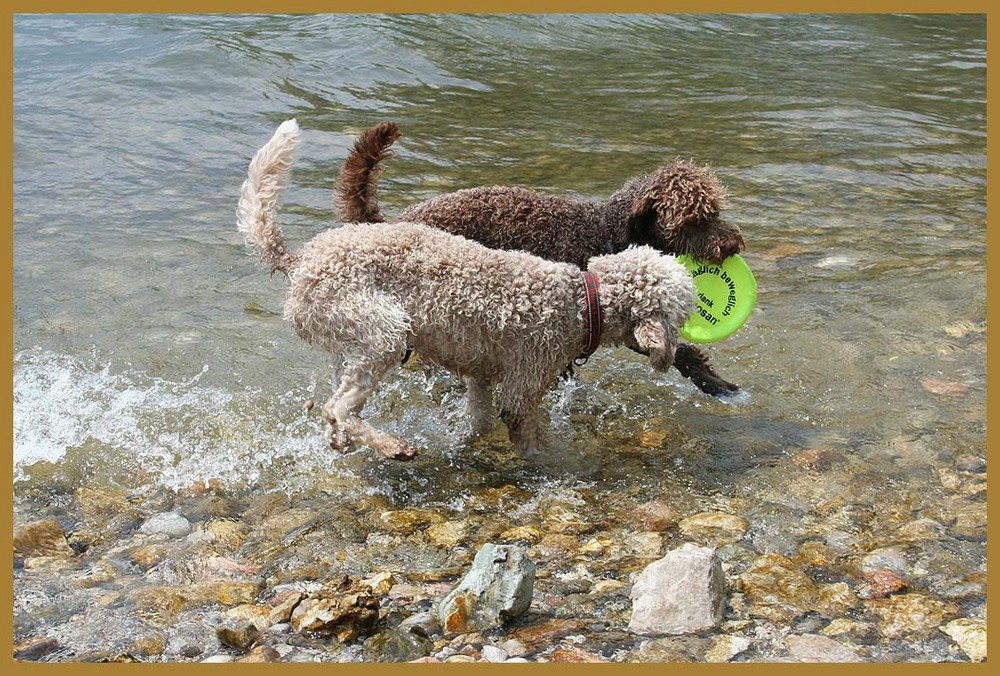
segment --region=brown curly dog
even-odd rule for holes
[[[745,247],[739,228],[720,217],[726,190],[710,170],[679,160],[645,176],[631,178],[605,202],[590,202],[546,194],[522,187],[492,186],[471,188],[445,194],[407,208],[398,216],[400,221],[419,222],[478,241],[490,248],[525,251],[549,260],[567,262],[585,268],[590,257],[621,251],[631,245],[647,245],[667,254],[690,254],[717,263]],[[334,201],[340,219],[346,223],[385,221],[377,200],[377,179],[381,171],[380,162],[391,157],[390,147],[402,135],[395,123],[385,122],[363,131],[341,169]],[[732,396],[740,388],[718,376],[711,367],[707,357],[700,349],[684,343],[677,345],[674,367],[704,392],[713,396]]]

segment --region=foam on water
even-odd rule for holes
[[[233,391],[198,384],[206,369],[185,382],[174,382],[132,371],[115,372],[110,366],[96,361],[30,350],[14,357],[14,439],[13,460],[15,481],[28,479],[27,469],[39,462],[59,463],[71,449],[95,443],[104,462],[141,467],[165,485],[175,487],[222,477],[228,482],[258,482],[267,466],[291,456],[308,459],[321,441],[318,419],[278,414],[281,410],[294,411],[302,396],[289,392],[276,402],[257,389]],[[308,471],[308,467],[298,466],[297,472]]]

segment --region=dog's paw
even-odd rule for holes
[[[333,423],[327,423],[324,432],[324,438],[331,448],[342,453],[347,453],[349,449],[349,445],[347,437],[343,430]]]
[[[419,453],[418,449],[406,442],[401,440],[376,449],[382,455],[387,458],[396,460],[405,461],[415,458]]]

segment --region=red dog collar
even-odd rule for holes
[[[583,286],[585,306],[584,311],[584,322],[586,335],[583,350],[574,361],[577,365],[583,365],[596,350],[600,343],[604,317],[604,311],[600,304],[599,285],[598,277],[593,273],[588,271],[583,273]]]

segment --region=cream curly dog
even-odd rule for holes
[[[388,458],[409,459],[418,452],[412,445],[358,418],[365,401],[411,347],[424,359],[463,377],[469,386],[467,408],[475,432],[492,422],[491,403],[497,407],[517,450],[527,456],[544,448],[545,439],[539,407],[543,396],[563,369],[586,345],[595,350],[594,327],[603,343],[647,352],[653,368],[662,371],[671,367],[680,329],[695,305],[692,279],[679,263],[645,245],[590,259],[587,275],[572,264],[550,262],[527,253],[489,249],[471,240],[417,223],[351,224],[325,231],[297,251],[289,251],[276,221],[276,205],[286,182],[300,134],[295,120],[285,121],[251,161],[239,200],[236,223],[265,265],[288,276],[284,316],[303,340],[334,354],[336,391],[321,409],[331,445],[342,450],[350,444],[366,444]],[[592,289],[599,279],[599,299]]]

